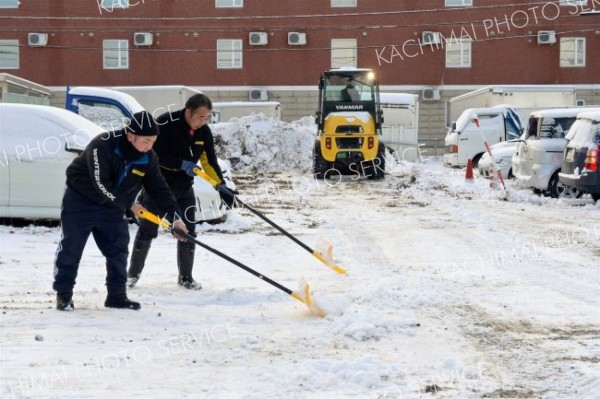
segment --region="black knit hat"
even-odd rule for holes
[[[157,136],[159,133],[159,129],[157,124],[155,120],[151,114],[146,111],[141,111],[133,115],[129,124],[127,127],[127,131],[128,131],[135,135],[140,136]]]

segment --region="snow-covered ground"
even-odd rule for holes
[[[324,318],[315,318],[301,303],[250,274],[199,248],[196,254],[195,276],[205,288],[195,293],[176,286],[175,241],[165,234],[156,239],[140,282],[128,295],[143,304],[140,312],[104,308],[104,260],[91,239],[83,256],[74,298],[76,311],[68,314],[54,310],[55,296],[51,289],[53,256],[60,236],[59,227],[0,227],[1,316],[0,339],[0,397],[86,398],[125,397],[152,398],[351,398],[597,398],[600,394],[600,206],[587,197],[575,201],[542,198],[509,185],[508,201],[482,178],[467,184],[462,171],[443,168],[439,159],[411,165],[389,162],[391,175],[378,182],[350,177],[323,182],[310,179],[310,150],[312,143],[308,122],[298,122],[295,128],[264,120],[257,125],[239,123],[218,129],[222,142],[233,141],[239,129],[244,129],[247,150],[230,157],[241,196],[311,247],[323,236],[333,244],[336,262],[349,272],[344,277],[325,267],[297,245],[245,210],[234,210],[225,224],[200,227],[199,239],[294,290],[303,275],[311,285],[315,297],[330,313]],[[279,145],[295,145],[298,156],[281,150]],[[274,137],[272,127],[290,137]]]

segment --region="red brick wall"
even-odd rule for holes
[[[358,55],[359,65],[379,70],[381,83],[387,85],[550,84],[600,83],[600,36],[593,31],[600,30],[600,16],[582,17],[573,15],[577,11],[574,6],[562,7],[557,18],[557,7],[546,5],[544,18],[540,1],[530,0],[519,7],[503,7],[504,0],[473,0],[474,7],[466,9],[444,8],[444,0],[359,0],[357,8],[331,8],[328,0],[246,0],[243,9],[215,9],[213,0],[136,0],[139,4],[126,10],[101,11],[95,0],[24,0],[18,10],[0,9],[0,16],[73,17],[69,20],[0,18],[0,39],[20,39],[20,70],[3,70],[46,85],[127,85],[180,84],[197,86],[234,85],[314,85],[320,72],[330,67],[330,38],[356,38],[359,46]],[[445,50],[423,47],[423,54],[410,58],[419,47],[401,47],[409,40],[419,38],[423,30],[439,31],[448,36],[453,29],[459,36],[462,27],[479,40],[473,43],[471,68],[445,68]],[[587,62],[585,68],[559,68],[559,45],[538,45],[535,37],[510,37],[533,35],[539,30],[554,30],[559,33],[582,29],[592,29],[589,33],[563,34],[569,36],[586,37]],[[103,70],[102,65],[102,39],[130,39],[129,70]],[[244,44],[243,69],[216,69],[216,42],[218,38],[242,39]],[[49,46],[45,48],[27,48],[27,32],[49,32]],[[135,49],[132,39],[135,31],[155,32],[155,46]],[[264,47],[248,46],[249,31],[269,31],[269,44]],[[287,46],[287,31],[306,31],[308,44],[298,48]],[[501,33],[489,23],[495,18],[502,20],[514,16],[513,24],[500,26]],[[600,9],[600,0],[589,0],[587,8]],[[182,20],[156,19],[195,16],[202,18]],[[330,16],[341,13],[364,13],[360,16]],[[203,19],[211,17],[242,17],[235,19]],[[515,18],[529,16],[529,24]],[[313,15],[308,18],[293,18],[298,15]],[[413,11],[417,12],[384,14],[397,11]],[[124,18],[148,18],[147,20],[128,20]],[[257,18],[270,15],[279,18]],[[514,25],[526,25],[520,30]]]

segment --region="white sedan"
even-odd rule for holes
[[[66,177],[65,172],[67,167],[95,136],[105,132],[103,128],[72,112],[54,107],[18,104],[0,104],[0,192],[0,218],[48,219],[59,219]],[[220,195],[209,184],[198,178],[194,184],[198,208],[196,222],[224,220],[225,209],[221,204]]]
[[[512,171],[512,158],[516,151],[518,141],[511,140],[498,143],[495,144],[490,147],[492,154],[496,163],[495,168],[501,173],[503,178],[507,178],[509,179],[514,178]],[[490,155],[486,152],[480,159],[478,163],[478,168],[480,176],[486,178],[490,177],[492,162]]]

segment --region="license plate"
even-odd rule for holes
[[[574,158],[574,149],[570,148],[572,149],[568,149],[565,158],[565,160],[569,162],[572,162]]]

